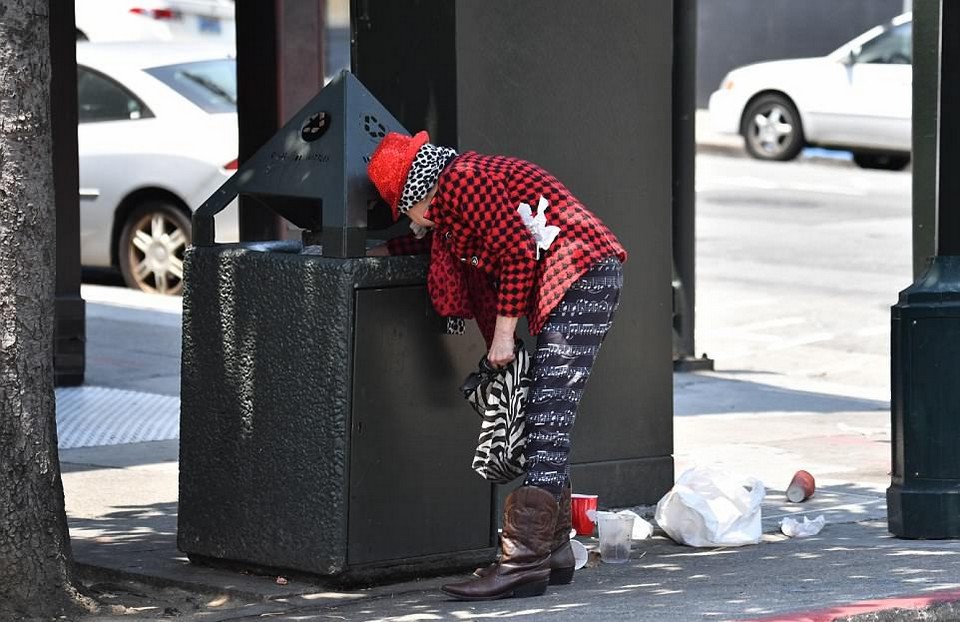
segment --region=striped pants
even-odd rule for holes
[[[581,397],[601,345],[610,327],[619,302],[623,278],[621,263],[615,258],[608,258],[599,262],[572,285],[549,317],[538,338],[537,349],[531,364],[532,383],[527,397],[526,416],[527,442],[525,452],[527,474],[524,484],[540,487],[559,497],[568,480],[568,461],[572,429]]]

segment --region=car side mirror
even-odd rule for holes
[[[859,50],[855,49],[851,49],[847,55],[844,59],[844,64],[849,65],[853,65],[856,63],[859,52]]]

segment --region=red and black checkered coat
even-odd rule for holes
[[[439,177],[435,196],[425,216],[436,223],[430,243],[431,256],[428,287],[434,307],[442,316],[474,317],[489,344],[497,315],[513,317],[527,316],[531,334],[539,333],[549,315],[571,284],[599,260],[613,255],[625,262],[627,254],[615,236],[598,217],[584,207],[557,179],[537,165],[513,157],[489,156],[469,152],[454,158]],[[520,203],[529,204],[535,215],[541,195],[550,203],[545,212],[547,224],[561,229],[553,244],[537,258],[536,243],[517,210]],[[422,250],[423,242],[401,237],[389,244],[390,254],[410,254]]]

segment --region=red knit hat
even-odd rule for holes
[[[398,205],[414,159],[420,148],[430,140],[427,131],[421,131],[412,137],[393,132],[388,133],[380,142],[373,154],[367,168],[368,175],[382,197],[390,205],[394,220],[399,219]]]

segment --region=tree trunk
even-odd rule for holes
[[[71,582],[71,557],[57,447],[53,360],[55,242],[52,155],[49,109],[50,76],[49,27],[49,0],[1,0],[0,5],[0,620],[49,619],[76,611],[78,598]]]

